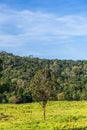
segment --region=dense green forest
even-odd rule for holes
[[[51,95],[51,100],[86,100],[87,98],[87,61],[83,60],[74,61],[72,60],[64,60],[52,59],[54,60],[35,58],[31,56],[26,57],[22,57],[18,56],[5,52],[0,52],[0,95],[0,102],[3,103],[22,103],[31,102],[33,101],[32,96],[32,94],[30,90],[30,86],[33,84],[35,77],[39,71],[47,71],[47,76],[50,82],[50,79],[53,85],[54,90],[52,94]],[[42,86],[38,84],[39,88],[40,87]]]

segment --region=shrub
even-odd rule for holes
[[[65,92],[60,92],[62,93],[59,93],[57,97],[58,97],[58,100],[65,100],[66,95]]]
[[[18,103],[19,101],[19,99],[15,96],[11,96],[9,99],[9,103]]]

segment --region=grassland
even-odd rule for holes
[[[86,130],[87,128],[87,102],[85,101],[80,101],[76,102],[76,101],[71,102],[65,101],[57,101],[55,102],[48,102],[46,109],[46,118],[45,122],[43,119],[43,115],[42,110],[39,104],[38,103],[26,104],[15,105],[13,104],[1,104],[0,107],[0,130]]]

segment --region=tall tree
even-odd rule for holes
[[[51,97],[51,96],[55,90],[54,87],[55,89],[54,85],[55,87],[55,83],[51,78],[51,74],[49,70],[45,70],[47,71],[38,71],[34,77],[31,81],[30,85],[30,89],[32,94],[32,98],[36,101],[40,103],[43,110],[43,117],[45,121],[46,113],[46,106],[47,102]]]
[[[0,78],[2,75],[2,59],[0,57]]]

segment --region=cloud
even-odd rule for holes
[[[6,40],[10,42],[15,42],[14,38],[16,39],[17,45],[20,41],[20,43],[24,44],[28,42],[35,42],[35,41],[39,43],[39,41],[50,42],[55,40],[56,41],[61,40],[59,41],[64,41],[68,39],[68,40],[75,36],[86,36],[87,34],[87,20],[86,16],[73,15],[61,16],[56,16],[52,14],[46,14],[39,12],[34,12],[27,10],[23,10],[19,11],[10,9],[5,6],[4,5],[2,9],[0,5],[0,34],[2,38],[0,38],[0,42],[1,41],[6,44]],[[7,38],[8,36],[8,40]],[[2,36],[3,35],[5,36]]]
[[[77,39],[81,38],[85,39],[86,42],[87,40],[87,19],[86,15],[59,15],[51,14],[38,11],[36,12],[28,10],[14,10],[5,5],[0,5],[0,47],[4,48],[5,47],[9,48],[7,47],[14,48],[21,47],[21,49],[22,51],[24,47],[26,51],[32,52],[35,54],[34,50],[28,49],[27,47],[31,48],[32,47],[29,45],[33,44],[32,46],[40,46],[45,48],[46,50],[46,46],[53,45],[59,45],[64,44],[62,48],[63,48],[63,50],[60,52],[64,52],[64,47],[65,48],[67,48],[67,45],[76,41],[80,41]],[[72,52],[76,50],[77,49],[74,49],[70,51]],[[40,54],[36,52],[37,55],[41,55]],[[49,54],[52,52],[52,48],[51,51]],[[36,51],[37,51],[39,47],[38,47]],[[43,52],[42,49],[41,51]],[[57,54],[57,49],[56,52]],[[54,52],[55,54],[55,51]],[[65,52],[66,54],[66,51]]]

